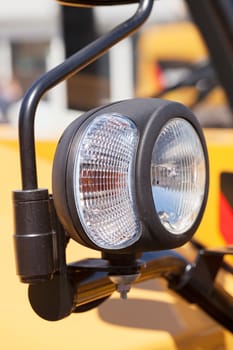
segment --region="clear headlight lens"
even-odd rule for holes
[[[88,126],[82,136],[77,148],[75,162],[73,183],[74,181],[75,202],[79,217],[85,231],[90,240],[95,243],[98,247],[109,249],[115,249],[124,248],[130,245],[139,239],[141,232],[140,225],[135,207],[134,175],[132,173],[138,139],[138,133],[135,124],[127,118],[116,114],[109,114],[96,117]]]
[[[199,137],[191,124],[187,121],[181,118],[174,118],[165,124],[160,133],[155,143],[153,150],[151,164],[151,182],[154,204],[158,215],[163,226],[170,232],[174,234],[182,234],[191,227],[196,219],[202,205],[205,190],[206,178],[205,160],[202,146]]]

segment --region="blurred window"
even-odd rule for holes
[[[68,97],[68,107],[73,109],[86,110],[95,107],[104,103],[109,99],[109,78],[108,55],[105,55],[94,62],[67,81]],[[88,8],[72,8],[64,6],[62,9],[62,24],[66,58],[75,53],[94,40],[98,36],[95,25],[94,19],[93,10]]]
[[[14,74],[18,79],[24,91],[33,83],[33,81],[43,74],[46,70],[46,58],[49,46],[48,40],[43,42],[16,42],[12,43],[12,50],[13,70]]]

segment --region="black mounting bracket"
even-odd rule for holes
[[[195,263],[187,265],[185,273],[178,278],[173,278],[170,280],[169,287],[174,290],[188,301],[197,304],[205,311],[224,326],[231,331],[233,331],[233,298],[220,284],[216,282],[216,278],[219,271],[223,266],[223,260],[225,255],[233,255],[233,247],[223,247],[225,248],[200,250]]]

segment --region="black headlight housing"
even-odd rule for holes
[[[198,121],[191,111],[179,103],[156,99],[133,99],[114,103],[89,111],[78,118],[65,130],[58,144],[54,161],[52,178],[54,203],[59,219],[67,232],[75,241],[94,249],[112,253],[131,253],[174,248],[182,245],[191,239],[201,220],[207,200],[209,172],[207,150],[203,134]],[[153,158],[157,152],[157,140],[170,124],[173,131],[164,136],[163,146],[169,160],[169,147],[171,146],[173,156],[184,158],[175,165],[167,164],[153,164]],[[180,221],[179,214],[191,210],[189,223],[177,231],[169,224],[174,220]],[[175,194],[178,198],[172,208],[177,208],[177,213],[167,213],[161,209],[169,204]],[[153,193],[155,186],[160,186],[159,192],[163,192],[163,205],[158,204],[160,195]],[[175,153],[182,139],[181,134],[185,139],[185,144],[180,153]],[[183,201],[179,199],[183,192],[194,194]],[[184,125],[183,133],[179,134],[179,125]],[[190,132],[191,138],[186,137],[186,130]],[[196,199],[198,201],[194,214],[194,210]],[[199,184],[200,190],[195,190]],[[193,149],[197,150],[196,157]],[[106,134],[107,140],[102,138]],[[118,161],[114,160],[115,154]],[[168,186],[172,186],[171,192]]]

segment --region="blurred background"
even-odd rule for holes
[[[67,346],[71,349],[81,348],[90,349],[155,349],[154,344],[158,344],[160,349],[200,349],[203,339],[208,338],[209,342],[205,349],[213,349],[212,345],[218,343],[221,349],[222,339],[226,337],[220,329],[212,338],[213,322],[205,315],[172,295],[165,293],[166,286],[154,282],[136,289],[130,300],[120,306],[117,300],[107,302],[101,308],[54,323],[48,323],[38,317],[30,307],[27,297],[27,287],[19,282],[15,269],[13,243],[14,224],[11,191],[21,187],[18,144],[17,139],[17,126],[19,107],[24,94],[34,80],[94,39],[133,14],[135,6],[90,9],[62,7],[52,0],[31,1],[27,0],[0,0],[0,159],[1,163],[0,180],[0,272],[1,276],[0,303],[1,316],[0,321],[1,346],[5,349],[32,349],[50,348],[63,349]],[[231,114],[200,35],[189,14],[183,0],[155,0],[154,9],[149,21],[139,32],[117,45],[100,59],[66,82],[61,84],[45,95],[38,108],[36,119],[37,154],[39,182],[42,186],[51,189],[51,164],[58,137],[67,125],[83,111],[111,101],[134,97],[150,97],[161,96],[179,101],[193,108],[203,126],[218,127],[232,127]],[[212,225],[211,235],[217,229],[217,216],[212,213],[218,211],[219,174],[222,170],[233,171],[232,164],[223,161],[222,153],[229,161],[232,156],[232,149],[227,146],[216,151],[215,135],[213,141],[213,148],[218,157],[212,175],[214,191],[212,191],[211,208],[207,214],[206,226]],[[86,257],[87,249],[73,245],[69,252],[71,261]],[[232,143],[232,134],[224,135],[224,141]],[[195,336],[190,344],[190,328]],[[92,251],[88,256],[95,256]]]
[[[219,87],[217,80],[208,58],[208,54],[200,36],[188,13],[183,0],[160,0],[155,2],[154,10],[149,20],[139,32],[117,45],[101,58],[65,83],[60,84],[45,96],[41,107],[46,114],[48,110],[59,111],[59,116],[65,110],[67,115],[74,115],[69,110],[86,110],[101,104],[134,96],[147,97],[157,96],[162,91],[174,86],[187,77],[194,75],[189,87],[174,89],[165,97],[180,101],[191,107],[197,107],[197,114],[204,126],[229,125],[231,121],[223,93]],[[52,0],[41,0],[33,3],[28,0],[15,1],[11,0],[5,1],[1,0],[0,21],[0,121],[5,122],[16,122],[17,108],[12,108],[36,78],[58,64],[97,37],[130,16],[135,9],[134,5],[124,6],[124,12],[121,6],[111,7],[99,7],[94,9],[62,7]],[[224,118],[218,118],[219,108],[224,108]]]

